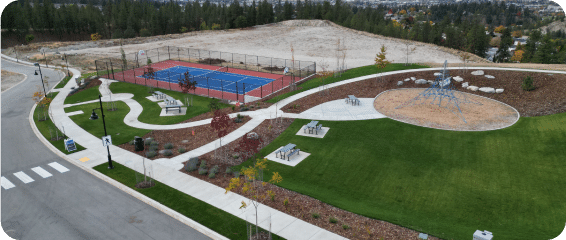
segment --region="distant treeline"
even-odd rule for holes
[[[346,4],[339,0],[334,5],[327,2],[298,1],[295,5],[285,1],[272,4],[265,0],[246,6],[235,0],[228,6],[224,4],[213,4],[207,1],[202,5],[195,1],[183,6],[173,1],[165,3],[123,0],[111,1],[90,1],[86,6],[80,7],[76,4],[63,4],[57,10],[51,0],[34,1],[32,6],[29,0],[19,0],[8,5],[2,15],[2,28],[8,34],[16,34],[21,42],[25,43],[27,35],[31,29],[35,32],[46,32],[59,36],[67,34],[99,34],[104,38],[127,38],[179,33],[191,31],[242,28],[293,19],[324,19],[349,28],[392,37],[415,40],[466,51],[485,58],[494,31],[501,25],[506,27],[497,43],[500,49],[507,49],[513,42],[511,34],[538,27],[557,19],[564,21],[563,16],[543,20],[528,10],[520,9],[513,5],[507,6],[503,3],[469,3],[436,5],[429,8],[418,7],[391,9],[380,6],[376,8],[360,8]],[[498,51],[495,61],[512,61],[550,63],[566,63],[566,44],[563,31],[542,35],[536,31],[530,31],[531,38],[525,45],[518,48],[524,54],[519,58],[515,58],[507,51]],[[393,13],[397,20],[390,19],[388,13]],[[486,31],[492,34],[486,36]]]

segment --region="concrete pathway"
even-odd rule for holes
[[[162,159],[146,162],[146,166],[150,166],[153,170],[154,179],[210,204],[245,220],[247,215],[253,212],[253,208],[243,210],[239,209],[242,201],[250,202],[247,198],[231,192],[226,194],[224,189],[186,174],[179,172],[182,167],[182,162],[193,156],[198,156],[213,151],[216,147],[218,140],[186,153],[170,159]],[[373,110],[373,99],[361,99],[361,106],[347,106],[340,100],[329,102],[312,108],[300,114],[282,113],[281,108],[285,105],[303,97],[318,92],[318,89],[311,89],[282,100],[277,104],[268,108],[239,114],[251,116],[252,120],[223,138],[222,143],[227,144],[239,138],[259,125],[263,120],[280,116],[292,118],[301,118],[325,120],[352,120],[381,118],[385,117]],[[101,140],[82,129],[71,120],[64,111],[64,100],[75,84],[74,78],[81,74],[77,70],[71,69],[75,77],[64,87],[51,103],[54,121],[59,126],[64,126],[67,133],[75,141],[89,149],[66,156],[68,160],[89,168],[107,161],[105,147],[101,145]],[[264,205],[260,205],[258,211],[259,225],[265,229],[271,228],[272,232],[287,239],[344,239],[343,237]],[[108,90],[109,80],[102,79],[103,83],[100,87],[103,101],[116,100],[125,102],[131,109],[123,121],[128,125],[137,128],[158,130],[186,128],[210,123],[211,119],[193,122],[170,125],[158,125],[142,123],[137,120],[143,109],[139,103],[126,94],[113,94]],[[112,145],[110,151],[113,160],[138,172],[143,172],[140,156]],[[377,77],[375,74],[329,84],[329,88]],[[427,71],[437,71],[441,68],[431,68],[400,71],[385,73],[384,76],[408,72]],[[521,69],[477,68],[478,69],[514,70],[525,71]],[[553,71],[529,70],[538,72],[561,73],[565,72]],[[87,156],[90,160],[85,162],[79,161]],[[238,114],[229,114],[232,117]]]

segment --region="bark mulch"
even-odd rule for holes
[[[76,94],[85,90],[93,87],[97,87],[101,85],[103,83],[97,78],[93,78],[95,79],[85,79],[85,86],[81,88],[80,86],[76,91],[71,94],[68,95],[70,96]]]
[[[566,74],[551,74],[531,72],[493,70],[484,70],[485,75],[491,75],[495,77],[494,79],[489,79],[484,76],[479,76],[471,75],[471,69],[464,73],[458,70],[450,71],[451,76],[460,76],[465,80],[460,83],[452,81],[457,90],[486,97],[503,102],[517,109],[521,116],[528,117],[548,115],[559,113],[566,112]],[[434,80],[433,71],[419,71],[421,72],[403,73],[384,77],[383,81],[379,78],[360,81],[328,89],[329,93],[324,95],[316,93],[287,104],[282,110],[291,113],[299,113],[325,102],[339,99],[343,99],[352,94],[359,98],[374,98],[380,93],[387,90],[401,88],[428,88],[428,84],[419,85],[412,81],[404,82],[402,86],[397,86],[397,81],[402,81],[409,77],[415,77],[419,79]],[[484,87],[503,88],[504,92],[499,94],[468,90],[460,87],[463,82],[468,82],[470,86]],[[524,91],[521,87],[523,80],[527,76],[532,76],[536,89],[531,91]],[[293,108],[294,104],[299,107]]]

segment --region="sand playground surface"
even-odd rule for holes
[[[458,92],[454,95],[461,99],[465,95],[468,100],[476,103],[463,103],[459,104],[461,110],[466,121],[465,122],[456,114],[446,108],[438,106],[438,100],[436,105],[431,104],[431,99],[424,103],[416,105],[409,105],[396,109],[394,109],[419,95],[425,89],[397,89],[386,91],[378,95],[374,102],[374,106],[377,111],[392,119],[410,124],[432,128],[448,130],[463,131],[485,131],[498,129],[508,127],[514,124],[519,119],[519,113],[513,108],[500,102],[488,98],[466,93]],[[458,113],[457,109],[453,108],[451,109]],[[441,105],[446,107],[446,104]]]
[[[318,70],[327,69],[331,70],[336,69],[337,61],[337,42],[340,38],[346,49],[346,56],[345,61],[347,69],[363,66],[371,65],[382,44],[386,45],[387,51],[386,58],[393,63],[405,63],[407,58],[407,46],[404,42],[410,42],[409,49],[409,62],[434,62],[442,63],[446,60],[451,63],[461,63],[460,56],[450,53],[444,48],[428,44],[389,38],[345,28],[323,20],[294,20],[258,26],[242,30],[203,31],[184,34],[185,36],[177,39],[159,40],[137,44],[125,44],[123,48],[126,54],[159,47],[170,46],[200,49],[261,56],[268,57],[292,59],[291,44],[293,45],[295,60],[306,61],[316,61]],[[62,52],[69,54],[93,54],[99,57],[120,55],[120,46],[111,47],[87,48]]]

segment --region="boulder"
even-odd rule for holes
[[[490,87],[481,87],[483,88],[479,88],[479,92],[480,91],[488,93],[495,93],[495,89]]]
[[[469,85],[469,83],[467,82],[463,83],[462,86],[463,88],[467,88]]]
[[[462,77],[458,76],[454,77],[453,76],[453,80],[458,82],[462,82],[464,79]]]
[[[397,84],[397,86],[399,86],[403,85],[403,81],[398,81]]]
[[[480,88],[476,86],[470,86],[468,87],[467,88],[467,89],[472,91],[476,91]]]
[[[435,72],[437,73],[434,73],[435,78],[436,76],[440,76],[443,74],[439,72]]]
[[[427,82],[427,81],[423,79],[418,79],[420,80],[416,80],[415,83],[418,84],[426,84]]]
[[[433,84],[435,82],[431,80],[428,80],[427,83],[429,84]]]
[[[479,70],[471,72],[472,75],[484,75],[484,74],[483,70]]]
[[[415,77],[411,77],[411,80],[414,81],[417,79]]]
[[[495,92],[497,93],[501,93],[505,90],[503,89],[496,89]]]
[[[485,75],[485,77],[490,79],[494,79],[495,77],[491,75]]]
[[[403,81],[410,81],[412,79],[409,78],[407,78]]]

